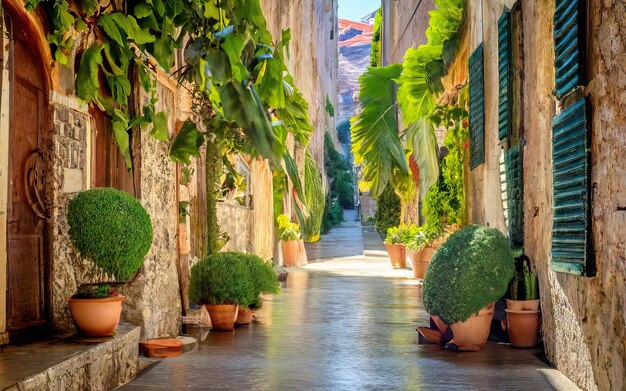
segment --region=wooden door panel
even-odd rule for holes
[[[45,189],[41,188],[33,189],[32,186],[45,187],[41,181],[26,178],[27,161],[43,147],[45,123],[45,85],[39,62],[26,43],[17,39],[12,41],[10,56],[11,60],[10,84],[11,90],[9,140],[10,146],[9,168],[10,172],[10,185],[8,205],[7,236],[7,291],[7,327],[12,332],[22,332],[47,323],[45,283],[45,221],[36,215],[29,199],[33,200],[33,194],[40,195],[45,194]]]

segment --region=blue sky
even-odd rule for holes
[[[374,11],[379,8],[381,3],[380,0],[339,0],[338,15],[340,19],[347,19],[353,21],[360,21],[362,17]]]

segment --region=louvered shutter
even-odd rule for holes
[[[471,170],[472,169],[485,162],[485,144],[484,121],[484,75],[483,52],[483,44],[481,44],[470,57],[469,62],[469,91],[470,99],[469,103],[470,163]]]
[[[588,109],[585,99],[580,99],[558,115],[553,118],[553,184],[554,214],[552,238],[552,266],[553,270],[580,274],[585,274],[588,254],[589,216],[590,195],[589,190],[589,166]]]
[[[498,45],[499,67],[499,104],[498,111],[499,133],[499,139],[504,140],[510,134],[512,118],[511,114],[512,110],[512,74],[511,70],[512,56],[512,32],[511,11],[504,11],[498,22]]]
[[[523,242],[523,176],[522,161],[519,144],[509,148],[506,152],[505,159],[506,178],[507,200],[507,211],[509,234],[509,240],[512,246],[521,246]]]
[[[583,72],[583,50],[585,40],[584,35],[584,30],[585,0],[557,0],[554,18],[555,71],[555,95],[559,99],[584,83]]]

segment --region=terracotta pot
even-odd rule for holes
[[[385,246],[388,252],[392,266],[395,268],[402,268],[406,267],[406,248],[404,244],[395,244],[385,243]]]
[[[463,322],[457,322],[450,325],[453,335],[453,339],[446,344],[446,349],[449,350],[476,351],[481,350],[486,343],[489,335],[491,322],[493,316],[495,303],[491,303],[483,308],[479,312]]]
[[[299,240],[292,240],[290,241],[283,241],[282,244],[283,266],[287,267],[298,266],[299,250]]]
[[[115,332],[119,323],[121,314],[123,297],[120,295],[107,298],[95,299],[83,299],[73,298],[69,299],[69,303],[70,311],[76,325],[85,336],[94,337],[101,337],[112,336]]]
[[[417,250],[410,250],[406,250],[407,255],[411,262],[412,266],[413,274],[415,278],[423,279],[424,277],[426,267],[427,263],[421,262],[422,254],[423,249]]]
[[[249,308],[245,308],[240,306],[238,309],[238,313],[235,324],[240,325],[248,325],[252,322],[253,316],[253,311]]]
[[[537,345],[539,332],[540,318],[540,310],[512,310],[506,309],[508,333],[513,346],[523,348],[533,347]]]
[[[221,331],[230,331],[234,329],[234,325],[238,315],[238,305],[232,304],[224,304],[214,305],[206,304],[205,306],[209,314],[211,320],[212,330]]]
[[[539,310],[540,301],[539,299],[535,300],[512,300],[506,299],[506,305],[507,309],[515,311],[530,310]]]
[[[430,262],[435,253],[436,253],[437,249],[431,246],[425,246],[422,251],[421,254],[420,262],[426,264],[424,265],[428,265]],[[425,270],[426,266],[424,266]]]

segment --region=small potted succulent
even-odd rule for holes
[[[483,348],[488,338],[495,302],[504,295],[515,270],[512,251],[505,236],[496,229],[475,225],[464,228],[451,235],[436,253],[427,268],[424,280],[422,297],[424,306],[444,338],[452,333],[452,339],[438,341],[449,350],[479,350]]]
[[[238,254],[248,267],[250,276],[253,284],[253,293],[255,300],[247,306],[239,305],[238,314],[236,322],[237,325],[248,325],[252,320],[254,311],[262,307],[263,302],[261,298],[261,294],[277,294],[280,290],[278,279],[272,262],[263,259],[256,255],[252,254],[238,253]]]
[[[277,219],[278,229],[278,236],[282,243],[283,265],[287,267],[294,266],[299,266],[300,250],[300,228],[298,224],[291,222],[288,216],[284,214],[280,214]]]
[[[532,271],[529,258],[524,255],[516,257],[516,273],[509,286],[506,311],[507,315],[507,328],[510,339],[513,346],[523,348],[536,346],[538,342],[540,318],[538,283],[537,275]]]
[[[405,242],[409,240],[405,236],[407,230],[406,226],[400,224],[400,226],[388,228],[384,243],[390,258],[393,268],[402,268],[406,267],[406,249]]]
[[[153,232],[150,217],[139,201],[127,193],[111,188],[96,188],[81,192],[69,202],[68,211],[69,234],[73,243],[83,257],[90,260],[110,276],[115,277],[118,282],[114,284],[108,283],[94,283],[81,285],[75,295],[69,299],[70,312],[77,326],[84,335],[97,337],[113,335],[119,323],[124,296],[118,294],[114,286],[130,280],[140,269],[152,244]]]
[[[191,270],[189,285],[189,298],[192,303],[205,305],[210,317],[213,330],[222,331],[229,331],[234,329],[234,325],[238,315],[239,306],[246,308],[256,300],[255,289],[249,266],[241,253],[234,252],[213,253],[194,265]]]

